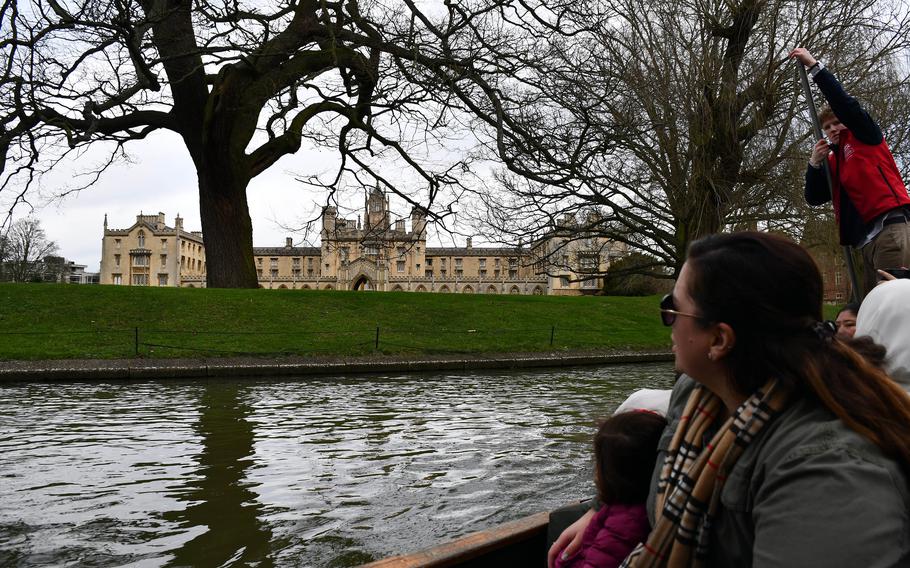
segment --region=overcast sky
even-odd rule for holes
[[[176,134],[161,132],[127,147],[135,163],[115,165],[92,187],[56,202],[33,200],[38,217],[49,238],[58,244],[60,254],[68,260],[87,265],[87,271],[99,270],[104,215],[108,214],[109,228],[129,228],[140,212],[147,214],[165,213],[167,225],[173,226],[174,218],[178,213],[183,217],[185,230],[201,230],[195,169],[184,146]],[[318,214],[319,204],[324,202],[324,197],[294,179],[294,175],[328,170],[335,163],[332,154],[302,150],[296,154],[284,158],[249,184],[248,195],[254,233],[254,246],[283,246],[287,236],[293,237],[295,244],[301,244],[304,234],[290,232],[281,225],[295,227]],[[410,209],[402,199],[392,196],[391,210],[405,215]],[[362,207],[362,197],[351,195],[349,207]],[[26,215],[29,209],[21,206],[16,213],[16,218]],[[45,192],[49,194],[54,188],[46,187]],[[82,161],[88,164],[88,158],[83,156]],[[356,213],[345,215],[353,218]]]

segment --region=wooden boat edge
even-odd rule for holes
[[[387,558],[362,565],[361,568],[445,568],[459,565],[474,559],[480,558],[496,550],[536,538],[547,532],[550,512],[542,512],[465,536],[415,553]]]

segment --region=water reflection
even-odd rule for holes
[[[259,518],[262,506],[253,490],[255,484],[247,480],[247,470],[253,467],[254,430],[249,418],[253,408],[244,400],[243,389],[236,384],[206,383],[199,399],[199,418],[194,427],[201,440],[201,451],[196,459],[198,468],[184,490],[176,496],[177,500],[188,503],[185,509],[167,512],[162,517],[180,526],[203,531],[176,549],[169,564],[175,566],[225,566],[237,564],[267,568],[273,566],[270,556],[271,531]]]
[[[633,365],[542,371],[279,380],[5,385],[0,393],[0,566],[92,565],[99,566],[346,566],[428,546],[466,533],[557,506],[590,493],[589,442],[595,418],[609,413],[628,393],[640,386],[669,386],[673,378],[669,365]]]

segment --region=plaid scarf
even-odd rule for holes
[[[723,407],[719,398],[701,385],[697,385],[690,396],[660,472],[655,508],[658,516],[647,541],[639,545],[621,565],[628,568],[679,568],[704,566],[713,521],[718,508],[722,489],[727,475],[745,449],[785,404],[786,395],[773,378],[740,405],[705,446],[704,437]]]

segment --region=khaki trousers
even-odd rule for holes
[[[864,267],[864,285],[863,298],[877,283],[879,279],[875,269],[898,268],[910,268],[910,222],[904,222],[885,225],[881,233],[861,249]]]

